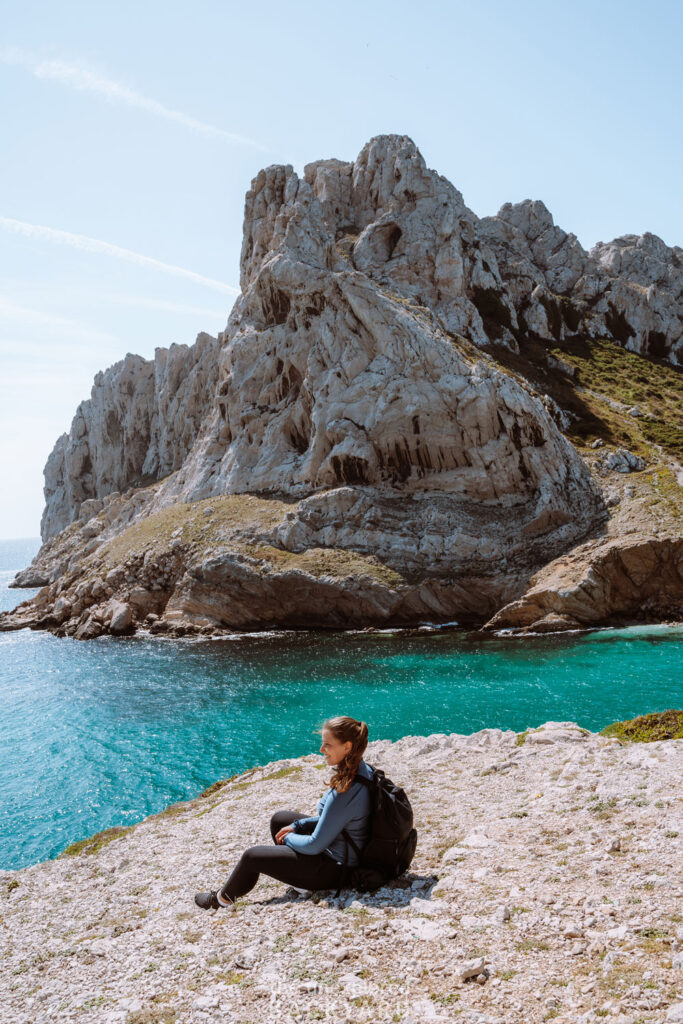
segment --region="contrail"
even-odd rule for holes
[[[48,314],[32,308],[19,305],[8,299],[0,293],[0,324],[11,324],[16,323],[26,326],[48,329],[52,328],[71,337],[78,337],[86,341],[94,340],[111,342],[117,340],[114,335],[90,327],[78,321],[56,315]]]
[[[49,79],[70,86],[76,90],[90,92],[103,96],[111,102],[123,104],[140,109],[199,133],[225,140],[232,143],[249,146],[267,152],[267,147],[248,137],[226,131],[214,125],[198,120],[179,111],[174,110],[115,81],[95,74],[78,65],[55,59],[40,59],[18,48],[6,48],[0,52],[0,62],[8,65],[21,66],[40,79]]]
[[[186,278],[204,286],[233,296],[241,294],[239,289],[180,267],[163,262],[97,239],[61,230],[0,216],[0,227],[12,232],[26,237],[72,247],[83,251],[111,256],[118,259],[175,276]]]

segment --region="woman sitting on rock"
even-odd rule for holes
[[[373,773],[362,758],[368,742],[367,724],[347,716],[326,719],[321,729],[322,741],[320,749],[328,764],[335,769],[329,787],[319,799],[317,816],[304,817],[298,812],[283,810],[274,813],[269,823],[275,846],[261,845],[247,848],[221,890],[196,893],[194,902],[203,909],[215,909],[232,904],[256,886],[260,872],[303,891],[336,889],[342,884],[345,863],[351,867],[358,863],[358,857],[353,847],[341,833],[344,828],[360,850],[368,839],[371,802],[369,788],[355,778],[357,774],[370,779]]]

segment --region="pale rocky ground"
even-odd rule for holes
[[[269,815],[278,808],[310,811],[329,777],[318,755],[275,762],[236,777],[217,791],[144,820],[98,850],[0,874],[0,1000],[3,1024],[91,1021],[100,1024],[318,1021],[420,1024],[433,1021],[521,1024],[552,1020],[562,1024],[605,1019],[620,1024],[683,1021],[683,740],[623,745],[569,723],[548,723],[528,732],[522,745],[516,733],[489,728],[471,735],[445,734],[370,743],[365,757],[406,788],[414,807],[419,838],[415,860],[402,884],[370,895],[319,893],[305,898],[266,878],[231,910],[205,913],[192,903],[195,890],[218,887],[245,846],[269,841]]]

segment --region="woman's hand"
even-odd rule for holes
[[[275,840],[277,844],[283,844],[285,836],[290,833],[294,831],[292,826],[284,826],[276,835]]]

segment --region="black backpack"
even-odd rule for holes
[[[345,828],[341,833],[359,857],[359,865],[352,867],[346,865],[344,879],[336,895],[345,884],[362,892],[373,891],[405,872],[413,859],[417,841],[417,832],[413,825],[413,811],[404,790],[388,779],[383,770],[368,765],[372,771],[372,780],[358,774],[355,779],[365,784],[370,790],[371,805],[369,825],[369,836],[366,845],[360,850]]]

